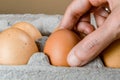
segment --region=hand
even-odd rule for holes
[[[120,1],[118,0],[73,0],[73,1],[68,7],[66,11],[60,24],[60,29],[62,28],[71,29],[69,30],[73,29],[80,32],[87,34],[87,36],[80,41],[70,52],[68,56],[67,60],[70,66],[81,66],[87,63],[93,59],[100,54],[101,51],[105,48],[112,42],[115,40],[120,38],[120,5]],[[90,12],[92,8],[93,13],[94,13],[98,28],[95,30],[94,31],[93,25],[90,24]],[[106,12],[103,8],[103,6],[106,6],[110,8],[111,12],[111,13]]]

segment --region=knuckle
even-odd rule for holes
[[[94,55],[95,51],[97,45],[98,47],[98,43],[99,44],[97,39],[93,39],[88,41],[82,45],[82,50],[76,51],[75,53],[78,58],[83,61],[89,60],[90,58],[94,57],[95,53]]]
[[[82,54],[78,51],[74,51],[75,56],[81,61],[84,62],[88,60],[89,59],[89,55],[85,53],[82,53]]]
[[[106,2],[106,0],[89,0],[92,5],[94,6],[98,6]]]
[[[85,53],[87,51],[93,50],[91,49],[95,49],[93,48],[97,45],[98,41],[97,39],[94,39],[90,40],[86,42],[85,43],[83,46],[83,48],[85,49]]]

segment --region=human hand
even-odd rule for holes
[[[68,7],[64,15],[59,28],[64,28],[72,30],[73,29],[78,32],[87,34],[88,35],[76,45],[70,52],[68,56],[67,60],[70,66],[81,66],[87,63],[93,59],[98,55],[99,55],[101,51],[105,48],[112,42],[115,40],[120,38],[120,19],[120,1],[118,0],[73,0],[73,1]],[[94,13],[98,28],[95,30],[94,31],[93,25],[90,24],[90,11],[94,6],[93,13]],[[108,4],[109,7],[111,11],[111,13],[105,11],[102,6],[106,6]]]

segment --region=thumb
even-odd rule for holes
[[[101,51],[105,48],[112,42],[116,39],[116,36],[118,31],[116,31],[117,29],[117,25],[119,28],[119,24],[118,26],[116,19],[114,15],[116,14],[114,13],[110,15],[109,16],[103,24],[103,25],[94,31],[90,34],[88,35],[73,48],[70,52],[67,58],[68,64],[71,66],[81,66],[87,63],[93,59],[97,56],[98,56]]]

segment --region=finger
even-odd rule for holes
[[[93,59],[104,49],[112,42],[116,39],[120,38],[120,30],[119,26],[120,16],[115,17],[117,16],[115,15],[119,15],[120,11],[119,9],[117,10],[114,11],[116,12],[111,13],[108,18],[107,18],[103,24],[103,25],[93,32],[87,36],[72,49],[69,54],[67,60],[70,66],[81,66],[87,63]]]
[[[104,10],[104,7],[99,7],[94,13],[95,19],[98,27],[101,26],[102,26],[102,25],[108,16],[110,14],[108,12]]]
[[[87,34],[91,33],[94,29],[93,25],[90,24],[90,14],[87,14],[83,16],[82,17],[78,23],[77,26],[77,31],[79,31],[81,33]]]
[[[91,32],[95,30],[94,29],[93,25],[89,24],[91,23],[85,22],[81,22],[78,24],[77,31],[80,31],[78,32],[86,35],[87,35],[91,33]]]
[[[73,0],[73,1],[69,6],[66,11],[60,24],[60,28],[63,28],[72,29],[76,24],[82,15],[87,12],[90,8],[91,6],[88,0]],[[83,8],[84,8],[84,9],[83,10]]]
[[[107,0],[89,0],[92,5],[93,6],[97,7],[107,2]]]
[[[106,0],[73,0],[73,1],[68,7],[66,11],[60,24],[60,27],[58,28],[63,28],[72,29],[76,24],[80,17],[85,13],[92,7],[90,6],[98,6],[106,2]]]
[[[74,28],[74,32],[76,32],[80,37],[82,39],[87,35],[93,31],[94,29],[93,25],[90,24],[90,13],[87,13],[83,15],[77,23],[77,24]]]
[[[107,46],[109,45],[107,44],[110,44],[112,40],[111,36],[112,34],[111,35],[109,34],[110,32],[106,30],[102,27],[103,28],[100,28],[95,31],[87,36],[80,42],[71,50],[69,55],[68,56],[68,62],[70,66],[81,66],[92,60],[94,58]]]

